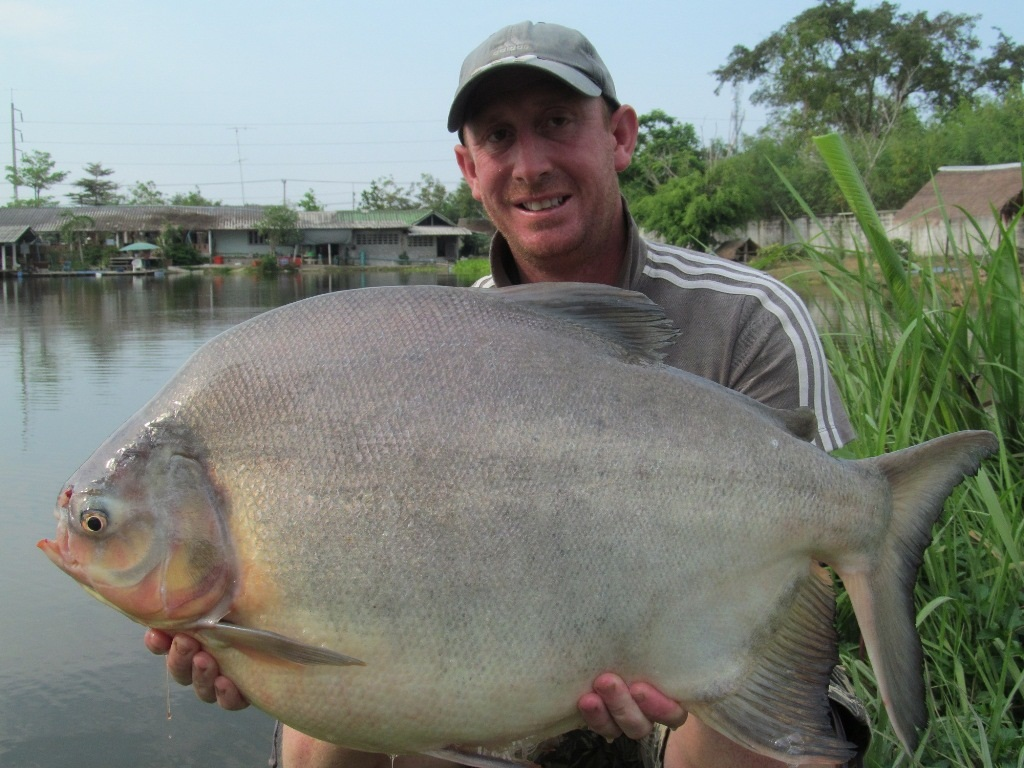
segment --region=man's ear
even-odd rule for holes
[[[475,162],[469,149],[464,144],[459,144],[454,147],[457,162],[461,172],[469,187],[474,198],[479,201],[480,197],[477,186],[477,178]]]
[[[616,172],[621,172],[627,168],[630,163],[637,141],[639,126],[637,114],[630,105],[622,105],[612,113],[609,119],[611,133],[615,139],[614,158]]]

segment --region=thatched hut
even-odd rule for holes
[[[1020,163],[986,166],[955,166],[941,167],[931,180],[895,214],[891,236],[909,241],[915,253],[936,255],[950,252],[955,248],[963,252],[984,253],[988,242],[993,248],[999,241],[999,232],[1013,222],[1024,201],[1024,177]],[[1019,247],[1024,247],[1024,227],[1018,219],[1016,239]]]
[[[743,263],[748,263],[758,255],[760,249],[757,243],[750,238],[728,239],[714,249],[714,253],[720,257],[728,260]]]

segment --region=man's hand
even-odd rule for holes
[[[667,697],[650,684],[640,682],[627,686],[622,678],[615,674],[605,673],[595,678],[593,690],[582,695],[578,701],[578,707],[589,728],[610,741],[623,733],[630,738],[637,739],[649,735],[656,721],[675,729],[686,721],[688,713],[675,701]]]
[[[246,708],[250,704],[231,680],[219,674],[218,664],[212,656],[203,650],[199,642],[185,634],[170,635],[158,630],[148,629],[144,639],[145,645],[154,654],[167,656],[167,668],[171,677],[180,685],[192,685],[198,698],[207,703],[218,703],[223,709],[232,711]]]

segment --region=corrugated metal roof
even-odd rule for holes
[[[0,208],[0,226],[7,224],[28,224],[37,232],[58,232],[68,216],[86,216],[94,221],[96,230],[114,232],[159,232],[167,223],[194,230],[252,230],[263,215],[263,208],[256,206],[119,206],[86,206],[39,208]]]
[[[233,231],[255,229],[263,215],[264,206],[122,206],[76,206],[41,208],[0,208],[0,226],[30,226],[38,233],[58,232],[67,216],[86,216],[95,221],[95,230],[113,232],[159,232],[167,223],[193,230]],[[447,219],[428,210],[386,210],[382,211],[298,211],[299,229],[397,229],[406,230],[423,222],[431,226],[452,226]]]
[[[25,225],[0,225],[0,243],[5,244],[10,244],[18,242],[24,235],[33,228]]]
[[[344,228],[357,229],[406,229],[422,221],[430,216],[430,210],[378,210],[376,211],[337,211],[332,214],[336,223]]]

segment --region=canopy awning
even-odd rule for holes
[[[414,236],[468,236],[474,234],[471,230],[462,227],[437,225],[433,226],[427,225],[422,226],[413,226],[409,228],[408,233]]]

